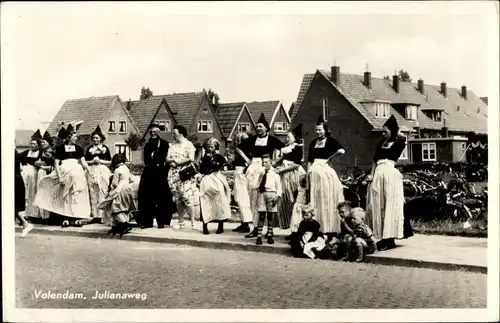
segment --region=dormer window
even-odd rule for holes
[[[374,104],[375,112],[375,117],[380,118],[386,118],[390,116],[390,105],[387,103],[376,103]]]
[[[437,122],[441,122],[442,120],[442,112],[440,111],[426,111],[425,113],[427,117],[428,117],[432,120]]]
[[[409,120],[417,120],[418,116],[418,107],[414,105],[407,105],[406,110],[406,119]]]

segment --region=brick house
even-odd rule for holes
[[[129,101],[124,104],[126,104],[131,116],[136,123],[142,139],[144,140],[148,139],[148,131],[150,126],[153,122],[157,122],[160,126],[160,137],[170,142],[173,140],[172,133],[173,126],[176,124],[174,114],[168,105],[164,97],[160,96],[144,99],[146,100]]]
[[[149,126],[154,122],[158,122],[162,126],[161,131],[161,136],[168,141],[173,141],[172,130],[175,125],[181,125],[186,128],[190,136],[196,138],[195,145],[199,148],[204,141],[210,137],[215,137],[224,143],[225,139],[219,123],[215,115],[215,110],[206,93],[207,92],[203,92],[177,93],[165,95],[157,95],[145,100],[131,101],[130,106],[130,113],[139,125],[143,138],[147,140],[149,135],[148,132]],[[224,153],[226,145],[222,145],[221,152]]]
[[[317,70],[315,74],[306,74],[303,79],[299,93],[293,124],[304,123],[305,152],[306,158],[308,145],[315,136],[314,125],[321,114],[327,120],[333,136],[346,148],[345,156],[337,158],[334,164],[341,171],[355,166],[365,169],[371,167],[375,146],[379,139],[383,125],[390,115],[395,116],[402,131],[409,136],[408,145],[397,163],[454,162],[464,160],[467,139],[466,134],[472,131],[487,134],[487,104],[464,86],[460,89],[448,88],[444,82],[439,86],[425,85],[423,79],[415,83],[403,82],[395,75],[392,80],[371,77],[371,73],[366,71],[363,75],[341,74],[339,66],[333,66],[330,71]]]
[[[245,102],[236,102],[234,103],[222,103],[217,107],[216,116],[219,122],[224,136],[228,141],[232,141],[237,133],[243,131],[250,133],[255,133],[255,122]]]
[[[47,130],[51,136],[56,137],[59,131],[62,123],[66,125],[73,124],[79,136],[79,142],[85,150],[89,144],[91,134],[95,129],[99,125],[103,133],[106,137],[104,144],[108,146],[112,154],[119,153],[124,153],[128,160],[133,162],[140,158],[137,152],[131,151],[130,147],[126,144],[126,138],[132,133],[139,133],[138,129],[130,115],[117,95],[111,96],[95,97],[67,100],[63,105],[50,124]]]
[[[263,113],[271,128],[270,134],[275,136],[280,140],[284,141],[285,136],[289,129],[290,129],[291,119],[289,115],[285,109],[280,101],[265,101],[257,102],[248,102],[247,106],[252,116],[253,120],[257,121]]]

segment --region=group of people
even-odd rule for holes
[[[112,158],[108,147],[103,144],[105,138],[99,128],[92,134],[93,144],[85,150],[76,144],[77,135],[72,127],[62,128],[58,136],[64,142],[53,149],[42,141],[49,139],[47,132],[42,139],[34,138],[31,149],[20,156],[26,190],[26,216],[43,218],[52,213],[64,217],[65,221],[78,224],[85,218],[111,225],[110,233],[123,235],[131,230],[129,222],[132,214],[141,228],[152,228],[155,218],[159,229],[169,226],[174,213],[178,214],[178,230],[185,227],[184,216],[188,214],[193,230],[197,217],[203,221],[203,234],[209,234],[208,222],[218,223],[217,234],[224,233],[223,223],[231,217],[231,204],[235,205],[242,224],[232,231],[244,234],[246,238],[256,238],[256,244],[261,245],[265,236],[268,244],[274,244],[273,228],[290,229],[292,234],[286,237],[295,254],[302,254],[313,258],[328,251],[336,255],[342,253],[346,244],[367,247],[369,251],[395,248],[395,239],[407,238],[413,234],[410,225],[403,212],[404,200],[402,176],[394,165],[405,148],[406,138],[400,131],[395,118],[391,116],[384,125],[382,138],[376,148],[371,172],[366,211],[358,208],[350,209],[344,198],[344,188],[332,165],[333,158],[345,154],[345,149],[330,133],[327,123],[320,117],[315,128],[317,137],[308,146],[307,171],[303,166],[302,125],[288,132],[284,143],[270,134],[270,126],[262,113],[256,124],[256,135],[238,133],[235,140],[234,157],[230,162],[219,152],[220,144],[216,138],[209,138],[203,145],[203,155],[198,157],[193,143],[187,139],[187,130],[178,124],[172,129],[173,143],[160,138],[160,126],[153,123],[149,128],[150,136],[144,147],[144,168],[140,180],[134,180],[126,165],[124,156],[118,153]],[[222,171],[224,165],[229,162],[234,166],[234,180],[232,189]],[[267,221],[267,233],[262,234]]]

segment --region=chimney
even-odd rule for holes
[[[445,138],[449,137],[448,127],[446,125],[446,119],[444,119],[443,122],[442,132],[442,136]]]
[[[443,82],[441,84],[441,94],[445,97],[447,97],[447,89],[446,84],[447,83]]]
[[[367,88],[371,89],[371,72],[366,71],[364,74],[364,84]]]
[[[400,81],[398,75],[394,75],[393,78],[393,88],[395,92],[399,93],[399,83]]]
[[[424,81],[421,79],[419,79],[418,82],[418,88],[417,86],[418,91],[422,94],[424,94]]]
[[[461,88],[461,92],[462,96],[466,101],[467,99],[467,88],[464,84]]]
[[[339,85],[340,71],[340,67],[338,66],[332,66],[331,69],[331,80],[335,85]]]

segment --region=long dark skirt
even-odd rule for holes
[[[153,219],[156,218],[157,224],[160,225],[170,225],[173,213],[176,213],[176,207],[173,201],[172,194],[169,187],[167,179],[168,173],[168,168],[164,167],[151,166],[144,169],[139,186],[138,197],[138,203],[139,211],[136,217],[136,222],[143,226],[149,227],[153,226]]]
[[[25,185],[22,177],[21,174],[16,174],[15,179],[15,211],[17,215],[17,213],[25,211],[26,203],[26,194]]]

